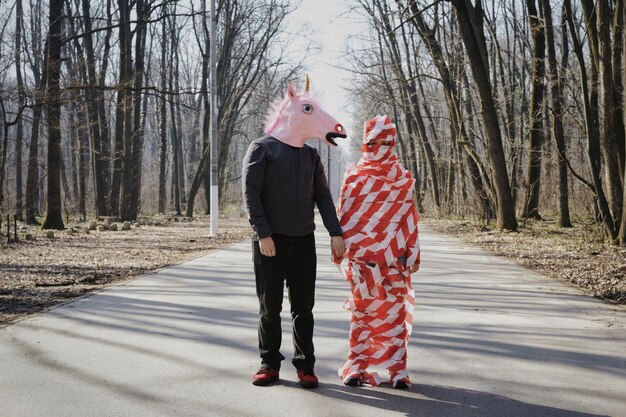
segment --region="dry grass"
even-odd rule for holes
[[[67,231],[57,232],[55,239],[47,239],[42,232],[34,228],[22,228],[20,242],[7,244],[5,239],[0,245],[0,326],[11,323],[25,316],[150,271],[190,259],[249,237],[251,230],[246,219],[221,219],[219,237],[209,237],[209,220],[205,217],[189,222],[179,222],[162,218],[147,219],[136,224],[129,231],[107,231],[86,233],[82,230],[87,224],[73,224],[69,226],[81,231],[71,236]],[[34,233],[36,239],[30,242],[23,239],[26,232]]]
[[[507,232],[497,230],[491,226],[487,227],[465,220],[423,219],[424,225],[434,230],[457,237],[466,242],[476,245],[513,260],[520,264],[563,282],[572,284],[582,289],[587,293],[613,303],[626,304],[626,248],[606,244],[600,226],[590,223],[577,223],[574,228],[559,228],[551,221],[532,221],[527,223],[517,232]]]

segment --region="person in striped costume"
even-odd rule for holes
[[[412,386],[406,369],[407,345],[412,328],[414,294],[411,283],[411,274],[419,269],[420,253],[418,234],[419,215],[413,201],[414,183],[411,173],[403,167],[394,150],[396,128],[388,116],[377,116],[365,123],[361,160],[347,171],[344,178],[338,210],[346,248],[344,256],[348,261],[346,277],[351,287],[351,295],[344,306],[352,313],[349,339],[350,347],[347,361],[338,372],[345,385],[359,386],[365,383],[375,387],[382,381],[376,372],[368,372],[368,367],[375,366],[388,369],[390,376],[389,381],[394,388],[405,389]]]

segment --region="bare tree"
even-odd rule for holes
[[[119,54],[119,70],[117,90],[113,160],[113,168],[110,203],[113,215],[120,213],[120,196],[125,155],[130,155],[132,148],[131,144],[132,126],[132,45],[131,22],[131,6],[129,0],[118,0],[119,15],[118,32]]]
[[[61,40],[62,66],[58,80],[51,80],[48,11],[49,2],[16,0],[0,13],[0,31],[8,41],[0,45],[0,101],[0,199],[4,200],[3,210],[14,205],[18,214],[23,209],[26,221],[36,223],[42,207],[63,206],[64,215],[85,217],[115,215],[131,220],[143,213],[171,211],[193,215],[195,198],[207,184],[208,159],[214,150],[219,156],[220,205],[238,205],[241,150],[260,134],[267,106],[288,82],[300,78],[303,70],[297,55],[287,55],[284,23],[294,6],[287,0],[217,0],[218,36],[209,39],[206,0],[178,3],[171,0],[65,0]],[[377,111],[392,115],[398,126],[398,155],[417,179],[416,194],[421,209],[456,215],[475,215],[487,220],[495,216],[499,228],[516,230],[516,211],[524,216],[556,217],[562,226],[572,225],[568,210],[593,214],[613,241],[625,242],[624,195],[626,144],[624,138],[624,0],[564,0],[562,21],[553,23],[554,0],[482,1],[358,0],[352,10],[368,22],[369,29],[351,38],[345,61],[354,79],[347,89],[354,94],[354,118],[359,121]],[[218,86],[219,148],[209,149],[208,49],[214,41],[218,51]],[[327,169],[336,163],[329,153],[322,153]],[[60,127],[55,127],[57,111],[64,110]],[[21,175],[27,171],[24,196]],[[516,198],[523,189],[527,198]]]
[[[184,173],[182,153],[181,138],[180,108],[178,96],[174,96],[170,102],[171,135],[172,139],[172,175],[173,197],[175,210],[177,215],[181,215],[181,203],[184,197]],[[176,15],[175,12],[171,19],[171,43],[170,54],[169,91],[178,91],[179,87],[180,69],[179,70],[178,38],[180,30],[177,25]],[[174,12],[176,11],[176,5],[173,5]]]
[[[569,210],[569,200],[566,150],[562,119],[563,109],[563,96],[556,56],[554,36],[554,29],[551,6],[549,0],[541,0],[545,24],[545,28],[548,69],[549,91],[550,107],[551,129],[551,134],[557,149],[558,157],[559,193],[559,213],[558,224],[562,227],[572,227]],[[566,57],[568,48],[566,35],[564,36],[562,44],[563,53]]]
[[[167,32],[168,28],[167,23],[167,19],[162,19],[161,26],[162,30],[161,37],[161,55],[159,72],[160,80],[160,87],[162,91],[159,98],[159,108],[158,112],[159,130],[159,185],[158,208],[159,213],[164,213],[166,204],[166,187],[167,179],[166,175],[167,161],[167,150],[168,146],[167,135],[167,101],[165,97],[165,91],[167,87],[167,53],[168,41]],[[167,7],[162,7],[162,13],[164,16],[167,12]]]
[[[44,109],[45,94],[48,77],[47,61],[45,58],[48,54],[49,42],[48,37],[45,38],[43,51],[36,49],[41,41],[42,34],[41,21],[45,15],[40,0],[35,3],[32,0],[30,4],[31,14],[31,45],[33,45],[33,50],[30,59],[30,63],[33,79],[35,85],[33,93],[34,99],[29,149],[25,199],[26,222],[29,224],[39,224],[37,217],[39,213],[40,177],[39,162],[39,150],[40,128],[42,113]]]
[[[48,112],[47,123],[48,136],[47,177],[47,210],[42,225],[42,229],[65,229],[62,216],[61,179],[61,166],[62,162],[61,147],[61,104],[60,83],[62,38],[63,4],[63,0],[51,0],[49,7],[48,53],[45,57],[48,77],[46,92],[46,99]]]
[[[143,94],[141,90],[144,82],[144,69],[146,49],[147,21],[150,17],[151,3],[143,0],[136,0],[137,25],[135,31],[135,46],[134,63],[132,75],[132,133],[124,138],[124,159],[122,179],[122,197],[120,211],[121,220],[136,220],[139,210],[141,189],[144,137],[142,105]]]
[[[4,189],[4,185],[6,173],[6,165],[8,148],[9,130],[10,127],[16,125],[21,116],[21,112],[22,108],[14,119],[15,120],[9,120],[4,98],[0,95],[0,110],[2,114],[2,118],[0,121],[2,124],[2,129],[0,137],[0,208],[2,207],[5,199]]]
[[[24,83],[22,73],[22,64],[21,60],[22,52],[23,5],[21,0],[16,0],[15,41],[15,68],[18,93],[18,109],[24,108],[25,104],[25,98]],[[23,182],[22,178],[23,140],[23,120],[20,114],[17,120],[16,132],[15,151],[16,166],[15,169],[15,180],[16,194],[15,211],[18,220],[23,221]]]
[[[109,164],[110,154],[108,142],[108,132],[106,118],[103,118],[99,108],[102,104],[98,102],[104,99],[100,90],[96,88],[99,82],[96,73],[96,61],[93,43],[92,29],[92,23],[90,11],[90,0],[82,0],[82,19],[84,23],[83,45],[86,54],[85,63],[89,91],[86,96],[90,130],[92,155],[94,170],[94,180],[96,200],[96,215],[109,215]],[[107,136],[102,135],[104,131]]]
[[[622,225],[619,232],[619,242],[621,246],[626,246],[626,164],[624,164],[624,175],[623,179],[624,189],[622,205]],[[622,61],[622,82],[626,82],[626,31],[622,29],[622,54],[623,52]],[[622,21],[626,23],[626,8],[622,3]],[[626,108],[622,113],[624,118],[623,123],[626,127]],[[624,87],[622,85],[622,92],[624,91]],[[626,144],[624,146],[626,149]]]
[[[609,236],[616,237],[616,230],[612,215],[610,211],[608,202],[604,193],[600,174],[601,170],[601,155],[599,137],[597,113],[597,91],[596,87],[597,71],[595,62],[592,57],[591,77],[588,77],[586,63],[584,57],[583,46],[580,41],[570,0],[564,0],[564,7],[573,46],[573,50],[577,58],[580,72],[580,83],[583,97],[587,143],[587,154],[591,173],[593,180],[594,192],[600,217]],[[590,35],[590,49],[598,51],[592,35]],[[596,33],[594,25],[590,25],[590,34]]]
[[[460,31],[470,62],[473,76],[481,101],[483,121],[487,136],[487,148],[497,196],[497,224],[499,228],[510,230],[517,230],[517,223],[515,213],[502,142],[502,138],[489,77],[489,62],[484,34],[484,14],[480,1],[474,7],[468,2],[457,0],[452,0],[458,21]]]
[[[266,4],[249,1],[233,3],[225,1],[220,1],[217,8],[220,31],[218,42],[217,91],[219,107],[218,114],[218,128],[219,145],[218,150],[211,150],[208,146],[208,116],[205,115],[203,131],[204,137],[204,151],[189,191],[187,201],[186,216],[192,217],[195,197],[202,184],[206,182],[209,166],[210,152],[219,151],[219,178],[220,196],[224,195],[227,163],[231,146],[240,115],[251,99],[252,93],[259,83],[264,72],[282,64],[282,59],[271,60],[269,56],[272,42],[281,32],[282,24],[290,9],[284,0],[269,0]],[[206,22],[200,22],[205,27],[203,41],[199,40],[205,59],[208,55],[208,42],[212,41],[206,35]],[[204,77],[208,77],[208,68],[203,68],[203,93],[208,98],[207,82]],[[204,98],[205,114],[208,110],[208,100]]]
[[[621,221],[622,213],[623,190],[622,177],[620,170],[619,155],[615,133],[617,127],[615,121],[614,113],[617,107],[614,98],[614,92],[612,58],[611,27],[611,14],[608,2],[604,1],[597,1],[595,10],[598,40],[598,63],[599,83],[598,87],[599,93],[599,103],[598,107],[599,113],[600,143],[604,161],[610,210],[617,230]]]
[[[409,7],[413,17],[411,21],[415,23],[417,29],[432,57],[440,76],[448,109],[451,136],[458,142],[462,144],[467,158],[466,162],[470,170],[470,177],[475,190],[479,198],[482,210],[482,217],[489,220],[492,216],[492,203],[483,184],[483,179],[488,182],[489,177],[480,158],[474,148],[463,120],[462,100],[456,83],[452,76],[441,46],[436,37],[435,31],[427,26],[415,3],[411,3]],[[457,60],[461,59],[457,56]]]
[[[545,93],[544,83],[545,69],[545,26],[541,21],[536,5],[535,0],[527,0],[528,16],[532,34],[533,44],[532,72],[531,77],[532,85],[530,105],[530,115],[529,150],[527,174],[527,188],[523,216],[537,219],[541,219],[539,212],[539,200],[542,156],[543,126],[542,106]]]

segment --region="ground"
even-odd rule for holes
[[[28,315],[159,268],[187,260],[250,237],[251,229],[246,219],[221,219],[219,237],[209,237],[209,221],[205,216],[190,221],[173,218],[150,218],[133,224],[129,231],[92,231],[88,234],[83,231],[89,225],[73,223],[67,226],[79,232],[70,235],[67,231],[56,231],[53,239],[45,238],[45,233],[34,228],[22,228],[19,242],[7,244],[5,236],[0,244],[0,327]],[[36,240],[28,241],[24,239],[25,233],[32,233]]]
[[[209,222],[205,216],[193,220],[153,218],[134,223],[130,231],[107,231],[84,233],[85,224],[70,224],[78,233],[71,235],[64,231],[56,233],[53,239],[45,238],[43,232],[31,228],[21,230],[21,240],[16,243],[0,242],[0,328],[28,315],[159,268],[187,260],[249,237],[251,231],[246,219],[221,219],[219,237],[209,237]],[[626,304],[626,248],[604,244],[601,229],[592,224],[580,224],[570,229],[557,228],[551,222],[530,222],[515,233],[499,231],[472,221],[424,218],[421,224],[432,229],[455,236],[473,245],[480,246],[554,278],[580,287],[587,293],[610,302]],[[32,233],[36,240],[26,241],[23,237],[26,232]]]
[[[479,246],[560,281],[575,285],[588,294],[612,303],[626,304],[626,248],[608,244],[605,241],[601,226],[590,222],[577,222],[573,228],[560,228],[550,221],[530,221],[522,225],[517,232],[501,231],[474,221],[462,220],[427,219],[423,219],[423,224],[437,231],[454,236],[470,244]]]

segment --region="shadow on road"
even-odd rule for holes
[[[403,391],[396,390],[385,384],[375,388],[353,388],[335,384],[325,384],[313,391],[319,395],[341,401],[354,402],[387,411],[400,412],[409,417],[425,416],[432,417],[532,417],[548,416],[553,417],[599,417],[604,415],[583,413],[574,411],[527,403],[494,394],[447,386],[415,385],[409,390]]]

